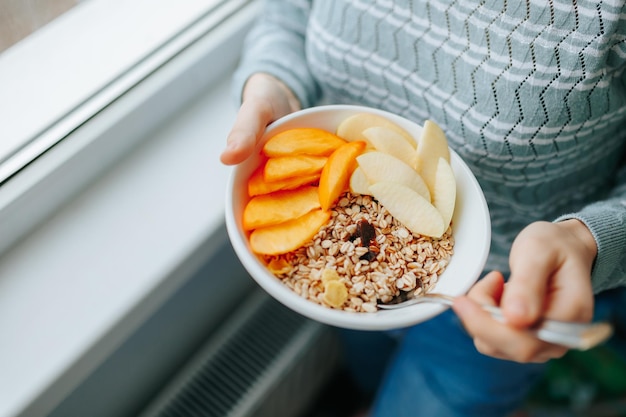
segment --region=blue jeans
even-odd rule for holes
[[[548,364],[522,364],[492,358],[479,353],[454,313],[449,310],[430,320],[405,330],[394,332],[370,332],[342,331],[346,352],[347,365],[351,370],[355,380],[366,393],[376,393],[370,417],[503,417],[519,409],[533,387],[543,375]],[[600,295],[596,301],[596,318],[609,319],[617,314],[625,314],[626,291],[622,290]]]
[[[542,376],[546,364],[522,364],[496,359],[480,354],[452,311],[448,310],[435,318],[407,330],[402,339],[383,380],[371,413],[372,417],[413,417],[417,416],[434,417],[502,417],[519,408],[536,381]]]

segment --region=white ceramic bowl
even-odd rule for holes
[[[353,313],[329,308],[304,299],[291,290],[270,272],[249,248],[247,237],[241,226],[243,208],[248,201],[247,190],[248,178],[260,162],[260,144],[254,156],[234,168],[227,187],[226,204],[226,224],[229,237],[236,253],[243,265],[257,283],[274,298],[293,310],[311,319],[336,327],[364,330],[385,330],[407,327],[426,320],[444,311],[445,307],[432,304],[413,305],[402,309],[382,311],[371,313]],[[479,184],[467,166],[455,152],[451,150],[451,163],[457,182],[457,199],[453,221],[454,253],[447,268],[439,278],[434,291],[452,295],[460,295],[466,293],[483,271],[490,246],[491,229],[488,208]],[[298,127],[318,127],[334,132],[340,122],[354,113],[369,112],[384,116],[398,124],[418,138],[421,130],[420,126],[406,119],[390,113],[366,107],[342,105],[330,105],[306,109],[289,115],[269,125],[263,140],[283,130]]]

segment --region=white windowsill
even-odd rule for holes
[[[220,165],[219,156],[236,111],[229,94],[229,80],[223,80],[211,92],[189,106],[131,155],[0,259],[0,417],[22,416],[27,409],[34,415],[44,414],[55,406],[55,401],[71,390],[145,318],[178,283],[167,281],[168,275],[222,224],[226,183],[230,168]]]

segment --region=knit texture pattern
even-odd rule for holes
[[[508,253],[515,235],[531,221],[576,218],[584,222],[595,236],[599,249],[592,276],[595,292],[626,284],[626,174],[623,167],[626,144],[626,89],[623,71],[626,67],[626,12],[623,1],[488,1],[290,0],[268,0],[258,22],[248,37],[244,56],[234,79],[234,91],[238,98],[245,80],[254,72],[268,72],[287,82],[305,107],[323,102],[367,105],[402,115],[420,124],[429,118],[445,129],[450,145],[475,173],[488,201],[492,223],[492,251],[486,268],[508,272]]]

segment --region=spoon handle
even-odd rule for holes
[[[591,348],[607,340],[613,333],[613,329],[610,323],[604,322],[582,323],[560,321],[548,319],[543,319],[534,326],[527,330],[537,338],[543,341],[567,347],[571,349],[586,350]],[[432,293],[428,293],[405,301],[398,304],[381,304],[377,307],[387,310],[401,308],[411,305],[428,302],[434,302],[448,306],[452,306],[454,301],[454,297],[442,294]],[[501,322],[506,322],[502,312],[498,307],[486,305],[480,305],[484,310],[490,313],[493,318]]]

